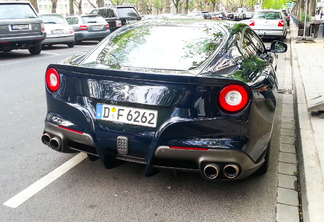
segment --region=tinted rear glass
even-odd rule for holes
[[[37,18],[37,16],[30,6],[29,4],[0,4],[0,19],[20,19]]]
[[[279,12],[257,12],[256,14],[255,12],[254,18],[257,19],[282,19],[281,13]]]
[[[139,17],[138,13],[133,9],[135,8],[117,8],[117,12],[119,17]]]
[[[103,17],[99,16],[83,16],[82,19],[83,23],[106,23],[105,19]]]
[[[99,64],[107,66],[113,69],[120,69],[123,67],[133,67],[153,69],[188,70],[196,68],[204,62],[219,46],[224,38],[222,32],[215,28],[209,28],[202,26],[197,27],[177,26],[156,26],[144,25],[133,29],[129,29],[117,35],[112,35],[107,43],[96,51],[84,61],[84,64]]]
[[[65,18],[59,15],[40,15],[40,17],[46,25],[47,24],[67,24],[67,21],[64,19]]]

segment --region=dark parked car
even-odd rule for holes
[[[150,175],[157,168],[161,168],[199,172],[206,179],[240,179],[255,173],[262,174],[266,172],[269,164],[270,141],[276,109],[277,84],[276,75],[276,52],[285,52],[288,46],[278,41],[271,43],[271,49],[267,50],[262,41],[246,24],[217,22],[212,20],[168,20],[144,21],[132,24],[111,34],[92,51],[69,59],[62,63],[49,65],[45,74],[46,84],[47,112],[42,139],[43,143],[60,152],[86,151],[91,160],[98,156],[107,169],[112,167],[119,161],[128,161],[146,165],[146,175]]]
[[[16,49],[28,49],[31,54],[39,54],[41,51],[41,42],[46,38],[43,22],[38,16],[35,10],[30,3],[26,2],[0,2],[0,51],[7,52]]]
[[[96,40],[100,41],[112,32],[110,31],[109,26],[109,25],[105,20],[104,18],[98,15],[79,15],[81,16],[75,15],[77,16],[68,16],[66,19],[68,23],[72,28],[74,32],[75,40],[76,43],[79,43],[85,40]]]
[[[96,14],[101,16],[105,18],[109,25],[110,29],[112,32],[116,30],[122,26],[132,22],[141,20],[142,18],[139,14],[135,7],[129,6],[113,6],[111,7],[105,7],[94,9],[89,13],[92,14]]]

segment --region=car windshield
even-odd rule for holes
[[[255,13],[254,18],[257,19],[267,19],[269,20],[282,19],[281,13],[280,12],[276,12],[270,11],[268,12],[259,12]]]
[[[103,17],[99,16],[82,16],[82,19],[83,23],[106,23],[105,19]]]
[[[194,69],[203,63],[219,46],[224,38],[224,34],[216,28],[200,26],[195,27],[183,26],[163,26],[165,25],[152,26],[147,24],[134,28],[129,28],[120,33],[111,36],[107,44],[100,47],[84,61],[83,65],[101,64],[109,67],[113,69],[120,69],[124,67],[132,67],[152,69],[187,70]]]
[[[58,15],[40,15],[40,17],[46,25],[47,24],[67,24],[67,22],[62,16]]]
[[[33,10],[29,5],[30,4],[0,4],[0,19],[22,19],[33,18],[37,18],[37,16]]]
[[[133,9],[135,8],[131,8],[131,7],[129,8],[117,8],[117,10],[119,17],[139,17],[138,13]]]

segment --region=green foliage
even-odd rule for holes
[[[304,11],[301,15],[301,20],[299,21],[304,22],[305,20],[305,13]],[[311,21],[311,17],[309,13],[308,15],[307,13],[306,22],[310,22]]]
[[[267,9],[280,9],[284,8],[286,1],[287,0],[263,0],[263,3],[262,8]]]

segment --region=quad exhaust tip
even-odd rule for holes
[[[219,174],[220,170],[219,166],[216,164],[208,164],[204,167],[203,171],[203,175],[208,179],[212,180],[217,178]]]
[[[225,177],[229,179],[233,179],[237,177],[239,173],[239,169],[238,165],[234,164],[227,164],[223,169],[223,173]]]
[[[41,140],[44,144],[49,146],[50,141],[51,139],[49,135],[50,134],[44,133],[42,137],[41,136]]]
[[[41,138],[41,141],[46,145],[57,151],[61,148],[61,140],[57,137],[50,138],[52,137],[49,134],[45,133],[44,133]]]

